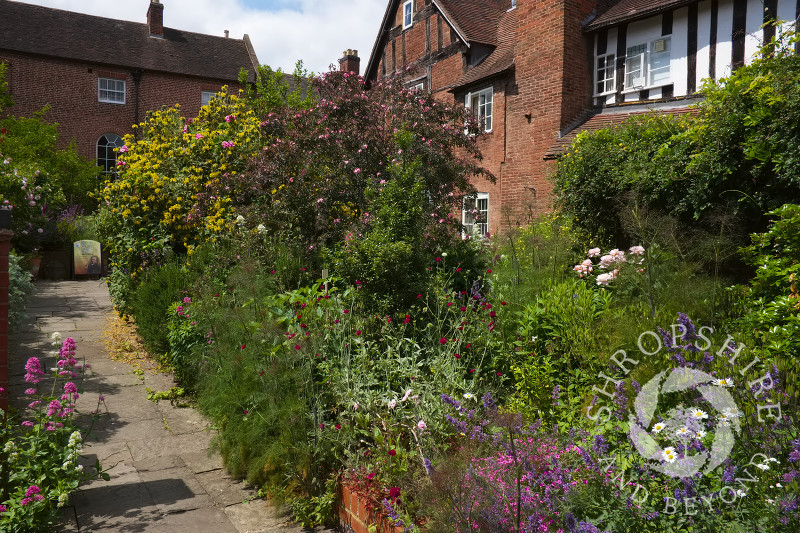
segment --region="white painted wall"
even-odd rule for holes
[[[733,21],[733,0],[719,2],[718,13],[718,26],[716,56],[716,75],[718,80],[731,75],[732,40],[731,40]]]
[[[747,6],[745,48],[745,64],[752,62],[753,57],[757,54],[763,43],[763,33],[761,26],[763,25],[764,11],[763,3],[758,0],[749,0]]]
[[[731,76],[733,15],[734,3],[747,1],[745,32],[745,61],[750,64],[762,45],[764,8],[763,0],[720,0],[718,5],[715,68],[716,80]],[[671,39],[671,74],[674,97],[686,96],[688,91],[687,75],[688,71],[688,6],[673,11],[673,23]],[[710,2],[706,1],[698,3],[698,37],[696,63],[696,89],[700,89],[710,72],[711,14]],[[649,42],[660,37],[662,29],[662,15],[658,15],[630,23],[627,28],[626,43],[628,47]],[[778,26],[777,32],[794,29],[796,0],[778,0],[777,14],[779,20],[788,21]],[[607,40],[607,51],[616,52],[617,28],[609,28]],[[627,91],[625,95],[625,101],[637,101],[639,92]],[[661,87],[650,88],[649,98],[661,98]],[[614,103],[614,94],[603,98],[607,105]]]
[[[687,94],[688,58],[688,7],[684,7],[673,11],[673,26],[672,41],[673,51],[671,63],[671,72],[674,90],[674,96],[683,96]]]
[[[698,12],[698,31],[696,63],[696,89],[700,90],[705,79],[710,77],[710,53],[711,31],[711,15],[710,2],[700,2]]]

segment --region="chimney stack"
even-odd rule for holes
[[[229,30],[224,30],[224,34],[225,38],[229,38]]]
[[[147,13],[147,22],[151,37],[163,38],[163,11],[164,7],[159,0],[151,0]]]
[[[339,59],[340,69],[341,72],[353,72],[356,74],[360,74],[360,60],[357,50],[349,49],[343,52],[343,57]]]

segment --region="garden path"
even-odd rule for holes
[[[74,338],[77,344],[77,355],[91,365],[92,372],[83,384],[84,392],[77,405],[83,413],[92,412],[102,394],[106,407],[92,429],[93,437],[87,438],[83,452],[90,467],[98,458],[111,477],[110,481],[96,480],[81,487],[71,498],[71,505],[64,508],[63,532],[196,533],[300,533],[302,529],[289,522],[288,518],[241,483],[233,480],[225,473],[219,455],[210,453],[209,447],[213,432],[209,422],[194,409],[171,406],[168,401],[153,402],[147,399],[146,388],[165,391],[174,385],[172,376],[111,359],[104,343],[104,335],[113,314],[107,287],[103,281],[38,281],[27,308],[28,316],[19,333],[12,335],[9,342],[10,362],[10,390],[12,405],[20,406],[25,388],[23,367],[28,357],[51,354],[54,349],[47,337],[54,331]],[[54,366],[55,357],[47,355],[48,367]],[[79,423],[89,425],[88,416]]]

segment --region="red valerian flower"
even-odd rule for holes
[[[395,456],[396,454],[396,450],[392,449],[388,451],[388,454],[391,456]]]
[[[335,423],[335,428],[336,430],[340,430],[341,428],[341,424],[337,423],[336,425]]]
[[[461,355],[457,353],[455,353],[454,356],[456,359],[460,359],[461,357]]]
[[[397,499],[400,495],[400,489],[397,487],[391,487],[389,491],[389,495],[392,500]]]
[[[440,339],[440,344],[443,345],[447,343],[447,338],[444,338],[444,337]]]
[[[405,315],[404,322],[402,323],[407,324],[411,321],[410,315]]]
[[[362,332],[361,330],[357,330],[356,333],[357,336],[360,336]]]

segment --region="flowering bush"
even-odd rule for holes
[[[572,268],[580,278],[594,278],[599,286],[608,286],[612,281],[616,280],[625,265],[632,265],[640,273],[645,272],[642,264],[644,260],[645,250],[642,246],[636,246],[630,247],[627,259],[625,252],[615,248],[611,250],[606,254],[602,254],[601,248],[592,248],[587,253],[587,258]],[[596,258],[599,258],[599,262],[595,262]],[[600,274],[595,274],[596,269]],[[630,256],[634,257],[630,260]]]
[[[142,254],[150,254],[168,247],[179,254],[189,252],[200,243],[218,240],[234,227],[233,207],[242,190],[231,188],[231,178],[245,170],[249,158],[261,149],[261,135],[258,119],[238,96],[222,92],[202,108],[196,119],[183,119],[178,106],[152,113],[146,122],[138,125],[140,140],[134,140],[132,134],[124,138],[125,145],[120,148],[116,178],[107,180],[100,194],[100,230],[111,255],[113,268],[124,269],[128,277],[137,278],[144,269]]]
[[[22,421],[12,421],[8,414],[4,416],[0,442],[2,446],[0,453],[0,471],[2,482],[0,497],[0,527],[3,531],[23,533],[48,530],[60,517],[59,509],[68,503],[69,494],[75,490],[81,481],[95,477],[110,478],[96,462],[94,472],[85,472],[79,461],[83,439],[75,424],[76,403],[80,395],[78,386],[87,366],[79,364],[75,356],[75,341],[67,337],[61,346],[53,373],[53,383],[49,391],[40,390],[45,374],[42,361],[36,357],[29,358],[25,366],[25,380],[30,386],[25,392],[30,402]],[[58,343],[59,334],[54,334],[54,343]]]

